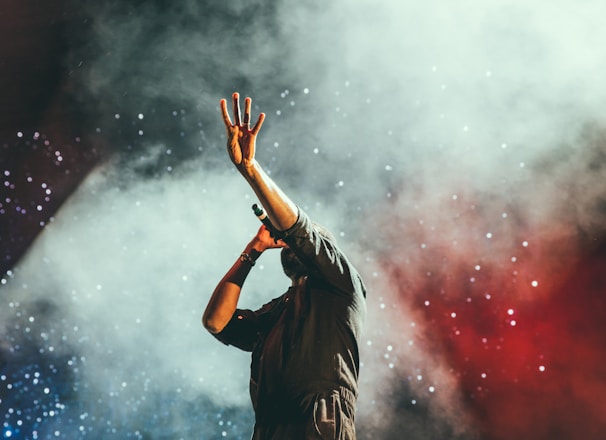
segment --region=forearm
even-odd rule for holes
[[[253,265],[248,261],[238,258],[218,284],[213,292],[202,317],[202,323],[207,330],[212,333],[218,333],[222,331],[231,319],[237,307],[242,287]],[[260,256],[261,252],[257,251],[251,243],[243,251],[255,260]]]
[[[244,166],[240,168],[241,173],[250,185],[257,196],[260,202],[265,209],[269,218],[274,226],[280,231],[285,231],[292,227],[297,220],[298,214],[298,210],[295,204],[277,185],[265,172],[256,160],[252,160],[248,166]]]

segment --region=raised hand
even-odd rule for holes
[[[228,113],[226,99],[221,99],[220,104],[221,110],[227,133],[227,148],[231,161],[241,170],[251,166],[255,158],[256,138],[265,118],[265,113],[260,113],[257,121],[254,126],[250,129],[251,98],[247,97],[245,101],[244,117],[241,121],[240,112],[239,95],[237,92],[232,94],[233,106],[233,113],[234,119],[233,124]]]

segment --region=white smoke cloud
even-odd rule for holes
[[[398,287],[388,284],[369,249],[363,249],[360,238],[382,233],[367,230],[374,208],[382,208],[397,195],[394,218],[409,219],[431,215],[434,224],[452,224],[456,209],[445,203],[462,187],[481,198],[489,214],[500,215],[503,207],[514,205],[521,219],[536,224],[561,210],[563,200],[552,191],[575,182],[576,193],[586,196],[568,215],[592,224],[587,205],[602,194],[603,173],[582,173],[587,158],[578,140],[582,129],[600,118],[606,93],[600,82],[606,61],[600,54],[606,31],[600,20],[606,12],[603,2],[527,2],[515,0],[482,1],[376,2],[360,0],[325,3],[286,1],[256,17],[255,6],[240,2],[226,13],[248,15],[235,30],[225,19],[210,19],[194,1],[168,17],[132,13],[119,19],[97,15],[97,43],[107,46],[107,57],[93,61],[88,90],[101,95],[116,87],[127,66],[137,65],[137,75],[123,80],[150,99],[158,96],[195,103],[201,114],[218,121],[217,100],[234,87],[236,76],[246,77],[248,90],[240,90],[269,115],[260,136],[259,159],[293,198],[334,231],[366,277],[369,288],[369,318],[365,339],[359,419],[380,430],[375,414],[388,418],[391,410],[381,399],[396,378],[411,376],[410,389],[422,397],[431,383],[438,390],[427,398],[448,425],[469,427],[460,405],[455,378],[439,355],[422,346],[427,326],[398,296]],[[131,371],[141,369],[138,353],[143,353],[156,386],[169,387],[176,371],[190,387],[182,394],[204,393],[222,402],[246,405],[248,357],[215,341],[200,328],[200,314],[214,286],[258,226],[250,211],[252,193],[228,165],[223,170],[185,171],[176,176],[140,181],[118,176],[129,169],[108,167],[94,172],[35,244],[9,287],[14,297],[51,296],[87,341],[79,344],[89,374],[123,389]],[[249,283],[243,305],[254,307],[280,293],[287,282],[267,285],[267,280],[282,278],[277,261],[266,256]],[[179,27],[179,17],[207,19],[203,28]],[[161,38],[139,48],[153,26],[161,25]],[[552,173],[538,168],[557,153]],[[413,262],[421,258],[414,249],[404,248]],[[516,226],[500,226],[506,233]],[[217,130],[216,144],[223,143]]]
[[[84,373],[91,383],[128,394],[128,384],[142,379],[133,373],[144,375],[161,389],[174,390],[180,388],[185,399],[203,393],[224,404],[246,405],[247,401],[247,356],[217,342],[201,327],[201,315],[212,290],[222,275],[233,262],[259,225],[250,208],[253,201],[251,193],[235,175],[224,172],[207,175],[200,173],[125,185],[125,177],[117,174],[121,171],[108,166],[93,172],[37,240],[4,292],[7,296],[27,302],[46,300],[56,305],[67,322],[67,340],[55,340],[54,351],[78,352],[85,361]],[[280,293],[288,284],[287,277],[280,275],[276,257],[268,253],[259,264],[246,287],[242,304],[255,308]],[[262,275],[277,279],[274,284],[260,283]],[[176,384],[172,375],[182,380]]]

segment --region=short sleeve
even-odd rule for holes
[[[257,325],[258,321],[256,314],[250,310],[237,309],[231,319],[222,331],[212,335],[217,339],[226,345],[232,345],[244,351],[251,352],[256,342],[258,333]]]
[[[332,234],[320,231],[319,227],[313,223],[306,213],[298,207],[298,218],[296,222],[289,230],[285,231],[283,239],[301,260],[305,264],[322,279],[340,291],[349,295],[357,291],[365,297],[365,288],[357,271],[337,245]]]

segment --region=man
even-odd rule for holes
[[[240,114],[239,94],[233,93],[233,124],[228,113],[226,100],[221,100],[221,109],[227,132],[227,148],[231,160],[254,191],[265,210],[279,240],[275,239],[264,224],[214,290],[203,316],[203,325],[221,342],[252,352],[250,393],[255,415],[254,440],[355,439],[354,417],[359,367],[358,342],[366,313],[364,285],[358,273],[337,246],[332,235],[311,221],[306,214],[291,201],[264,171],[255,159],[256,138],[265,117],[262,112],[254,126],[250,128],[251,99],[246,97],[243,121]],[[260,255],[270,248],[282,248],[281,259],[285,274],[293,281],[286,293],[254,311],[237,309],[237,305],[243,283]]]

